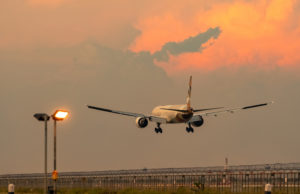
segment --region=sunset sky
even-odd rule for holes
[[[298,123],[300,103],[300,1],[294,0],[166,0],[90,1],[70,0],[8,0],[0,2],[0,152],[1,156],[0,174],[42,172],[43,168],[43,126],[33,118],[33,113],[42,112],[51,114],[58,108],[70,109],[70,118],[58,124],[58,171],[76,171],[176,167],[207,166],[223,165],[225,156],[229,158],[229,164],[244,164],[300,162],[300,157],[298,153],[300,132]],[[192,104],[194,108],[203,108],[219,106],[232,107],[274,101],[272,106],[211,118],[205,118],[205,125],[196,129],[194,134],[187,134],[184,125],[172,125],[162,126],[164,133],[160,135],[155,134],[153,122],[145,129],[137,129],[134,119],[86,109],[86,104],[133,112],[149,114],[154,106],[168,104],[185,104],[189,74],[193,76]],[[53,125],[52,120],[49,124],[49,172],[52,168]]]

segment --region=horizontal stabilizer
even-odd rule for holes
[[[159,108],[163,110],[175,111],[184,113],[188,113],[190,111],[186,110],[177,109],[167,108]]]
[[[175,111],[184,113],[188,113],[191,111],[187,110],[176,109],[168,108],[159,108],[163,110]],[[212,110],[224,108],[225,107],[215,107],[217,108],[213,108],[199,109],[193,110],[193,112],[198,112]]]
[[[198,112],[212,110],[225,108],[223,107],[215,107],[217,108],[213,108],[199,109],[193,110],[193,112]]]

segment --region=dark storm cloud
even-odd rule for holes
[[[184,53],[196,52],[200,52],[205,48],[201,46],[212,38],[217,39],[221,32],[220,27],[215,27],[217,28],[209,28],[206,32],[202,33],[200,33],[197,35],[193,37],[188,38],[181,42],[169,42],[164,45],[161,50],[154,53],[153,57],[159,61],[168,61],[169,59],[169,54],[176,55],[178,55]]]

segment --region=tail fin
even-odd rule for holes
[[[189,84],[188,95],[186,101],[187,106],[187,110],[191,110],[191,96],[192,82],[192,76],[190,76]]]

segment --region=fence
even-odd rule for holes
[[[273,187],[273,191],[281,191],[289,193],[300,193],[300,163],[290,163],[288,164],[274,164],[254,165],[232,166],[226,168],[222,167],[209,167],[187,168],[144,169],[136,170],[105,171],[83,172],[70,172],[60,173],[57,182],[57,188],[106,188],[115,190],[127,188],[139,188],[144,189],[149,188],[157,190],[172,189],[176,189],[179,187],[188,187],[194,189],[212,188],[221,192],[227,190],[234,192],[262,192],[266,183],[270,183]],[[30,188],[42,188],[44,181],[42,172],[34,174],[26,174],[0,175],[0,187],[7,187],[8,183],[12,183],[19,187]],[[52,184],[49,173],[49,179],[48,183]]]

